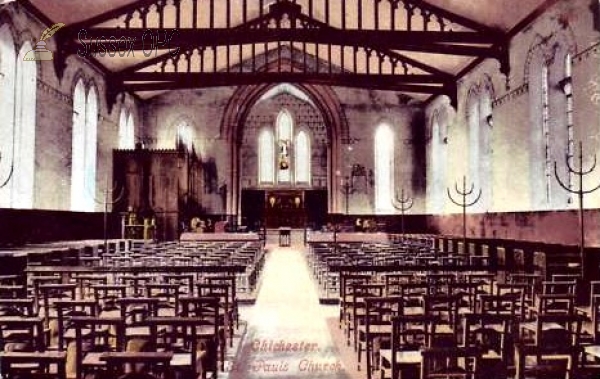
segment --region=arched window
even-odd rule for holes
[[[86,189],[84,188],[85,178],[85,151],[83,147],[85,146],[85,123],[86,101],[85,85],[81,79],[76,84],[73,95],[73,126],[72,149],[71,202],[71,209],[75,211],[84,210],[86,203],[82,195]]]
[[[119,149],[133,149],[135,146],[135,127],[134,122],[133,115],[130,111],[127,117],[127,112],[124,107],[121,111],[119,122]]]
[[[469,162],[469,166],[468,175],[470,180],[477,185],[480,185],[480,180],[479,176],[480,168],[480,121],[479,90],[476,88],[472,88],[469,92],[467,99],[467,110],[468,130],[469,148],[468,152]]]
[[[96,175],[97,140],[98,95],[95,87],[93,85],[86,94],[84,82],[80,79],[76,84],[73,95],[73,123],[72,156],[71,210],[75,211],[93,211],[95,207]]]
[[[127,135],[127,144],[130,148],[134,148],[135,146],[135,123],[134,119],[133,114],[131,111],[128,116],[126,125]]]
[[[480,154],[478,182],[476,183],[482,190],[482,196],[478,208],[481,211],[488,211],[490,206],[492,206],[493,183],[492,160],[492,139],[493,111],[492,107],[493,91],[489,84],[482,88],[479,100],[479,156]]]
[[[97,160],[97,132],[98,110],[98,95],[95,86],[91,86],[87,94],[86,107],[85,143],[85,172],[86,202],[85,211],[93,211],[95,207],[96,184]]]
[[[310,183],[311,177],[311,154],[310,141],[308,136],[305,131],[300,131],[297,135],[295,141],[295,175],[296,183],[306,184]]]
[[[260,134],[258,139],[259,167],[259,183],[264,184],[272,184],[274,180],[275,146],[274,136],[272,130],[268,129],[264,129]]]
[[[440,118],[436,112],[432,117],[431,130],[430,155],[430,172],[429,176],[430,180],[430,189],[428,197],[429,201],[429,207],[428,211],[431,213],[442,213],[443,211],[446,197],[445,194],[446,170],[446,139],[445,130],[440,123]]]
[[[376,213],[389,213],[394,211],[392,200],[394,184],[394,135],[389,125],[385,124],[381,124],[377,129],[375,136],[375,145],[374,149],[375,155],[375,207]]]
[[[311,163],[311,138],[309,130],[301,129],[294,135],[294,121],[292,115],[285,108],[278,113],[274,128],[265,128],[260,131],[258,138],[258,184],[279,184],[284,186],[297,185],[306,186],[311,184]]]
[[[191,125],[185,120],[181,120],[177,126],[177,135],[176,144],[177,148],[183,147],[189,151],[191,151],[193,147],[194,134]]]
[[[15,157],[13,149],[14,112],[16,68],[16,56],[13,37],[7,24],[3,24],[0,28],[0,99],[0,121],[0,155],[0,185],[10,178],[11,174],[11,166]],[[11,207],[11,187],[10,181],[2,188],[0,188],[0,207]]]
[[[278,166],[277,174],[278,182],[283,183],[290,183],[292,179],[291,174],[290,150],[293,138],[293,118],[287,110],[282,110],[279,114],[277,120],[277,132],[278,154]]]
[[[17,81],[15,102],[16,106],[14,140],[14,171],[12,180],[9,184],[11,188],[11,206],[15,208],[32,208],[34,195],[36,115],[36,93],[37,67],[35,61],[23,61],[25,54],[33,49],[31,42],[25,42],[20,49],[16,67]]]

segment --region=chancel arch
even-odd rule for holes
[[[274,84],[264,84],[260,85],[239,87],[230,98],[223,115],[220,135],[227,140],[227,145],[231,146],[229,163],[229,167],[223,167],[225,171],[229,172],[231,186],[226,195],[227,204],[226,208],[228,214],[239,214],[241,200],[240,196],[242,185],[240,162],[243,152],[235,148],[243,141],[247,118],[254,105],[267,93],[278,86]],[[305,84],[297,84],[292,87],[303,94],[304,100],[309,99],[322,117],[324,127],[323,132],[323,137],[326,141],[326,150],[317,158],[328,168],[323,174],[322,184],[329,194],[339,192],[339,184],[335,177],[335,169],[340,163],[340,147],[349,141],[349,130],[347,121],[342,116],[341,105],[335,93],[330,87]],[[333,212],[342,210],[343,203],[338,196],[328,196],[328,209]],[[311,149],[313,160],[316,153],[313,134]],[[313,171],[310,176],[313,182],[317,180]],[[274,116],[269,126],[274,124],[275,116]],[[258,178],[257,173],[250,177]],[[256,152],[249,153],[255,156]]]

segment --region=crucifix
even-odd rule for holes
[[[283,140],[279,140],[279,169],[281,170],[285,170],[289,169],[290,164],[289,163],[289,155],[290,141],[286,139],[281,139]]]

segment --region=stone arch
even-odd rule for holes
[[[242,138],[244,122],[252,108],[263,94],[279,83],[266,83],[257,85],[238,87],[230,99],[225,109],[220,128],[220,134],[222,139],[226,140],[230,151],[230,158],[229,165],[231,190],[227,193],[227,214],[239,214],[240,205],[239,166],[238,152]],[[341,145],[349,142],[349,129],[347,121],[343,116],[343,110],[339,100],[332,88],[320,85],[293,83],[308,96],[320,112],[326,125],[329,148],[328,190],[330,194],[339,193],[337,183],[333,180],[334,170],[341,158],[340,152]],[[329,211],[337,211],[341,205],[335,196],[329,196]],[[288,62],[287,68],[291,68],[292,64]]]
[[[562,46],[566,52],[576,56],[578,49],[577,42],[571,26],[554,32],[547,36],[543,36],[540,34],[536,34],[528,50],[524,66],[524,83],[529,83],[529,80],[532,63],[536,61],[535,59],[540,53],[545,61],[549,63],[556,59],[555,54],[559,46]]]

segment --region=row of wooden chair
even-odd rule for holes
[[[427,367],[431,362],[424,358],[441,354],[437,349],[446,349],[445,354],[462,354],[480,345],[482,338],[495,343],[495,369],[484,377],[506,377],[509,372],[517,378],[523,378],[526,372],[547,369],[557,374],[561,368],[567,377],[574,378],[594,370],[590,363],[598,355],[596,346],[600,343],[600,333],[598,328],[599,296],[594,294],[592,309],[584,310],[575,306],[577,281],[559,276],[553,280],[545,281],[538,277],[526,274],[509,275],[506,282],[498,282],[495,274],[477,273],[455,273],[425,272],[409,272],[378,275],[373,272],[351,273],[340,272],[340,326],[345,331],[348,343],[353,342],[360,368],[365,357],[368,379],[380,368],[383,377],[397,378],[403,365],[411,366],[402,377],[415,377],[419,371],[427,378]],[[405,340],[404,329],[409,333],[420,332],[418,350],[408,343],[405,347],[396,339]],[[530,364],[530,355],[558,360],[560,365]],[[489,349],[484,349],[478,357],[460,358],[464,363],[470,359],[474,362],[488,357]],[[420,327],[401,324],[414,323],[420,316]],[[480,364],[477,376],[485,371]],[[430,319],[430,328],[422,324]],[[400,357],[398,362],[390,357]]]

